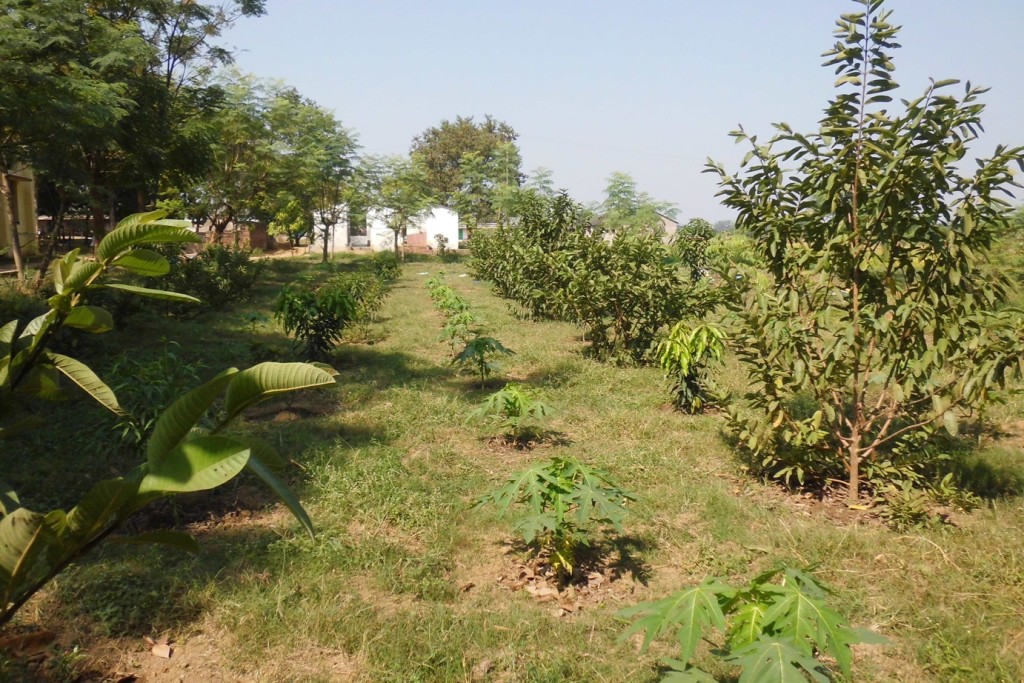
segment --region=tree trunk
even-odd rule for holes
[[[18,227],[15,223],[13,197],[13,187],[8,175],[5,171],[0,171],[0,202],[6,221],[11,233],[11,251],[15,266],[18,282],[24,282],[25,276],[25,266],[20,241]]]
[[[859,488],[860,476],[859,469],[861,458],[861,448],[859,442],[859,438],[855,437],[848,449],[849,458],[848,471],[849,478],[848,487],[848,504],[857,504],[859,501]]]
[[[63,230],[63,224],[65,213],[65,199],[62,192],[58,209],[54,216],[49,236],[49,242],[44,253],[37,273],[33,285],[33,289],[37,291],[41,288],[55,253],[58,241],[57,237]]]
[[[328,225],[324,225],[323,244],[322,263],[327,263],[329,251],[328,252],[329,241],[331,234],[333,226]]]
[[[394,253],[396,260],[400,260],[400,256],[399,241],[400,236],[399,233],[400,231],[396,229],[392,232],[394,232]]]

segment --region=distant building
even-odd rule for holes
[[[334,226],[328,249],[332,252],[365,249],[376,251],[388,251],[394,248],[394,231],[388,226],[386,210],[370,209],[364,214],[354,215],[344,212],[338,224]],[[446,238],[448,249],[456,249],[459,238],[458,213],[445,207],[435,207],[415,221],[407,229],[406,246],[435,251],[438,247],[438,235]],[[316,244],[309,245],[311,252],[322,248],[322,244],[318,239]],[[316,235],[323,235],[323,225],[317,224],[314,228]]]

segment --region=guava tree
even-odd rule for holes
[[[1004,306],[1007,280],[987,266],[986,251],[1006,224],[1006,200],[1014,166],[1022,166],[1022,148],[1000,146],[965,176],[961,162],[980,129],[982,89],[950,80],[931,82],[921,97],[892,106],[894,66],[890,55],[898,32],[881,0],[859,0],[860,10],[837,20],[837,40],[824,65],[836,68],[838,92],[825,111],[818,131],[804,136],[782,123],[767,143],[741,130],[732,134],[752,147],[736,176],[711,161],[708,170],[718,173],[724,204],[738,211],[736,227],[752,237],[768,266],[768,276],[741,278],[735,347],[748,369],[754,417],[736,417],[739,438],[769,474],[802,479],[846,477],[850,502],[859,499],[863,467],[894,449],[924,445],[942,427],[955,436],[960,418],[971,415],[1006,379],[1024,369],[1024,322],[1020,313]]]

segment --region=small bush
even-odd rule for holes
[[[480,377],[481,387],[485,384],[488,376],[501,371],[502,367],[495,359],[500,356],[514,355],[514,352],[503,346],[498,340],[488,336],[477,336],[468,342],[462,351],[453,359],[452,363],[471,370]]]
[[[171,265],[171,271],[161,285],[166,289],[192,295],[199,299],[204,307],[215,310],[222,310],[234,302],[245,299],[263,272],[263,260],[252,260],[253,252],[248,250],[230,249],[220,245],[209,245],[194,256],[188,256],[179,249],[165,248],[164,253]],[[171,313],[189,315],[202,309],[195,306],[174,305],[171,309]]]
[[[621,523],[627,513],[624,505],[636,499],[633,494],[620,488],[607,471],[585,465],[573,458],[555,458],[512,475],[503,487],[480,498],[475,505],[496,504],[503,513],[513,504],[525,504],[530,514],[516,526],[525,541],[544,555],[561,580],[566,580],[572,576],[580,547],[590,547],[595,525],[607,525],[622,533]]]
[[[692,328],[684,322],[678,322],[670,331],[667,337],[657,347],[657,358],[669,383],[675,406],[678,410],[693,414],[701,412],[715,400],[709,382],[710,364],[721,362],[724,351],[724,333],[714,325],[700,324]]]
[[[470,419],[489,419],[498,423],[513,440],[521,441],[528,432],[530,423],[539,421],[550,415],[552,411],[551,407],[536,398],[528,388],[516,383],[510,383],[497,392],[490,395],[481,406],[470,415]]]

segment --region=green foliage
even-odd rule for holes
[[[176,249],[165,249],[160,252],[167,258],[171,266],[170,272],[162,283],[162,288],[191,295],[201,300],[202,305],[217,310],[222,310],[231,304],[245,299],[260,277],[264,268],[264,260],[253,260],[251,250],[233,249],[214,244],[208,246],[191,257]],[[190,310],[177,307],[174,312]]]
[[[621,523],[627,513],[624,506],[635,499],[634,495],[620,488],[609,473],[571,458],[555,458],[512,475],[503,487],[480,498],[475,505],[495,504],[503,514],[514,504],[524,504],[529,515],[516,526],[524,540],[546,555],[551,566],[562,579],[572,576],[580,547],[590,547],[595,525],[607,525],[622,534]]]
[[[655,200],[646,193],[639,190],[635,181],[628,173],[615,172],[607,179],[606,200],[597,208],[600,215],[600,227],[603,232],[618,236],[628,234],[644,234],[660,239],[666,234],[662,216],[674,218],[676,210],[672,204]]]
[[[150,360],[139,360],[124,352],[117,357],[108,372],[110,389],[118,396],[121,407],[125,414],[119,419],[115,427],[121,441],[127,445],[132,446],[144,443],[151,433],[160,414],[180,395],[200,381],[200,375],[205,366],[200,362],[189,362],[182,357],[179,344],[170,342],[161,348],[159,354]]]
[[[672,327],[667,337],[658,344],[656,353],[658,361],[670,385],[670,390],[674,397],[674,404],[677,409],[693,414],[701,412],[715,400],[708,378],[712,363],[721,363],[725,348],[724,344],[725,334],[713,324],[699,324],[692,327],[683,320]]]
[[[693,284],[665,244],[653,231],[625,230],[609,242],[592,230],[588,214],[564,194],[550,200],[538,194],[524,194],[513,226],[473,237],[471,266],[478,277],[490,281],[499,295],[515,302],[527,317],[538,319],[556,318],[571,321],[583,328],[592,356],[635,364],[647,360],[660,330],[685,317],[702,315],[713,302],[712,291],[707,283]]]
[[[342,339],[347,328],[352,324],[372,321],[387,295],[390,285],[377,275],[376,264],[371,264],[371,268],[352,273],[341,273],[334,275],[321,285],[309,281],[292,283],[283,287],[275,303],[275,316],[283,325],[287,333],[294,336],[298,345],[303,345],[306,359],[324,358]],[[381,261],[383,272],[391,272],[387,262]]]
[[[728,584],[720,577],[708,578],[698,585],[661,600],[637,605],[620,611],[618,617],[636,620],[622,636],[623,640],[637,633],[645,634],[641,650],[646,650],[652,641],[663,635],[674,635],[680,646],[680,660],[670,662],[674,670],[664,681],[711,681],[715,680],[691,664],[699,643],[716,630],[721,637],[723,661],[740,668],[739,681],[756,683],[806,683],[805,674],[822,683],[832,680],[827,661],[821,659],[822,654],[832,660],[840,673],[847,679],[851,677],[852,657],[850,644],[886,642],[871,631],[850,628],[845,619],[827,604],[828,590],[807,572],[785,567],[756,576],[747,586],[737,587]]]
[[[384,282],[390,284],[397,280],[401,274],[401,264],[392,252],[376,252],[371,258],[371,268],[378,278]]]
[[[708,249],[716,234],[710,223],[700,218],[694,218],[689,221],[676,232],[672,239],[672,245],[677,256],[687,268],[693,281],[697,281],[708,274],[710,262],[708,254]]]
[[[458,355],[453,359],[452,363],[472,370],[480,379],[482,388],[490,374],[501,372],[503,366],[494,359],[501,356],[513,355],[515,353],[503,346],[499,341],[492,337],[478,335],[469,341]]]
[[[923,94],[894,112],[889,105],[894,88],[892,56],[897,30],[878,1],[863,0],[864,11],[844,15],[837,23],[837,43],[824,64],[839,73],[838,89],[816,133],[802,136],[783,123],[768,143],[739,130],[733,136],[750,145],[742,175],[732,175],[713,163],[708,169],[719,174],[725,205],[738,211],[737,229],[750,236],[768,267],[768,276],[738,273],[729,281],[735,285],[736,347],[754,388],[746,398],[753,412],[735,411],[732,419],[739,439],[762,474],[784,476],[798,466],[807,480],[826,481],[840,468],[852,503],[862,494],[861,469],[913,437],[918,444],[933,442],[940,429],[955,437],[962,418],[985,405],[1007,380],[1024,372],[1024,315],[1006,306],[1007,278],[986,267],[986,256],[996,235],[1005,229],[1007,203],[998,196],[1013,183],[1011,167],[1024,165],[1024,148],[997,147],[992,158],[979,160],[972,176],[961,175],[967,146],[980,128],[982,89],[967,85],[961,98],[951,92],[956,80],[932,82]],[[810,414],[795,409],[805,398],[814,406]]]
[[[470,419],[479,419],[488,418],[495,421],[515,439],[521,439],[529,428],[527,423],[540,421],[550,415],[552,411],[551,407],[537,399],[529,389],[517,383],[510,383],[488,397],[482,405],[470,414]]]
[[[453,355],[457,344],[466,344],[477,334],[473,331],[477,321],[474,315],[467,310],[455,312],[448,317],[440,335],[440,340],[449,342]]]
[[[265,482],[312,534],[311,522],[294,495],[268,466],[282,462],[272,447],[262,442],[223,435],[224,429],[250,405],[274,394],[334,383],[333,373],[306,364],[264,364],[240,372],[232,368],[174,401],[156,420],[146,447],[146,460],[124,477],[100,481],[69,511],[58,509],[42,514],[22,506],[12,486],[0,483],[0,624],[6,624],[28,599],[68,565],[116,531],[129,516],[153,500],[169,495],[217,488],[247,467]],[[185,295],[100,280],[109,270],[120,269],[141,276],[168,272],[168,261],[147,245],[197,240],[186,222],[165,220],[163,211],[128,216],[97,245],[95,261],[86,261],[74,250],[58,261],[53,271],[55,295],[48,300],[50,311],[24,325],[15,320],[0,326],[0,440],[42,423],[25,405],[61,398],[60,376],[64,376],[103,406],[118,415],[125,414],[113,390],[83,363],[47,348],[57,332],[65,327],[95,334],[112,330],[113,318],[102,308],[83,304],[85,293],[109,288],[170,300],[193,300]],[[161,530],[134,538],[137,542],[160,543],[193,550],[196,542],[184,534]],[[221,395],[224,407],[211,430],[203,429],[199,422]]]

